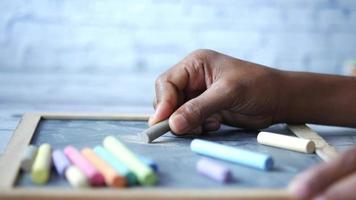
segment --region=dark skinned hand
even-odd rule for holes
[[[150,117],[149,124],[151,125],[168,118],[170,127],[175,134],[198,133],[217,130],[222,123],[243,128],[251,128],[256,129],[263,128],[275,123],[309,123],[356,127],[356,79],[351,77],[301,72],[291,72],[274,69],[241,60],[210,50],[197,50],[190,54],[159,77],[156,82],[156,96],[154,101],[155,113]],[[320,200],[338,199],[343,200],[356,199],[356,147],[342,154],[338,159],[318,165],[297,176],[295,180],[291,183],[289,188],[294,197],[298,199],[309,199],[316,198]]]
[[[203,131],[211,131],[216,130],[220,127],[220,123],[223,123],[235,126],[249,128],[262,128],[278,121],[279,108],[281,93],[281,72],[276,70],[244,61],[209,50],[197,50],[189,55],[158,78],[156,82],[156,97],[154,103],[156,111],[149,121],[151,125],[170,117],[169,122],[171,128],[176,134],[193,133],[200,133]]]

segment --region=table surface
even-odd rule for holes
[[[52,74],[43,73],[37,74],[29,72],[23,73],[14,73],[0,72],[0,155],[2,154],[9,140],[21,117],[24,112],[94,112],[117,113],[152,113],[153,111],[151,106],[154,92],[154,80],[157,74],[136,74],[132,75],[122,74]],[[346,149],[356,144],[356,129],[322,126],[312,126],[312,128],[325,138],[327,142],[334,146],[340,150]]]

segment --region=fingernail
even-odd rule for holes
[[[184,115],[179,114],[175,114],[177,115],[172,116],[170,120],[171,120],[173,126],[172,128],[178,133],[176,134],[183,133],[184,133],[189,126],[188,122],[187,121],[183,116]]]

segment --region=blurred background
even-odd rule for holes
[[[27,111],[69,111],[152,112],[151,104],[154,93],[154,81],[156,77],[192,51],[201,48],[213,49],[232,56],[281,69],[338,74],[350,73],[356,57],[356,1],[343,0],[160,0],[23,0],[0,0],[0,108],[3,113],[21,113]]]
[[[348,0],[191,0],[13,0],[0,0],[0,121],[0,145],[6,143],[23,112],[34,111],[70,111],[152,113],[151,103],[154,93],[154,81],[156,77],[192,51],[199,48],[210,48],[232,56],[281,69],[338,74],[351,73],[356,57],[356,1]]]
[[[347,0],[273,0],[269,1],[261,0],[100,0],[40,0],[12,1],[0,0],[0,64],[2,72],[60,73],[160,73],[175,63],[188,53],[197,48],[207,48],[214,49],[233,56],[274,67],[291,70],[303,70],[330,73],[341,73],[343,62],[349,59],[354,59],[356,54],[356,2]]]

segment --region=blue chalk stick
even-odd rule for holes
[[[117,159],[116,159],[114,155],[113,155],[103,147],[101,146],[96,146],[94,149],[95,153],[96,153],[105,161],[110,165],[121,175],[126,177],[129,184],[130,185],[135,185],[137,182],[137,178],[135,174],[131,171],[130,172],[129,168]]]
[[[157,172],[158,170],[158,165],[151,159],[141,155],[138,155],[139,160],[150,167],[153,171]]]
[[[213,142],[198,139],[194,139],[191,143],[190,147],[192,151],[202,155],[211,157],[231,162],[244,165],[255,168],[265,170],[269,170],[273,168],[273,160],[271,156],[259,153],[253,152],[238,148],[224,145]]]

